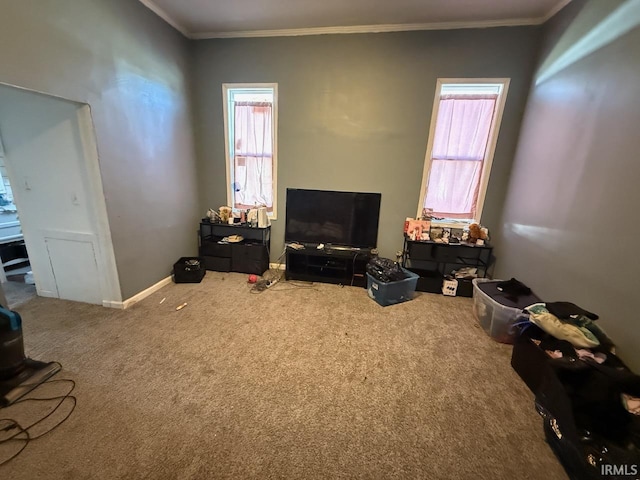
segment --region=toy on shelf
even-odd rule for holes
[[[482,226],[477,223],[474,223],[469,226],[468,242],[478,245],[484,245],[489,240],[488,229]]]

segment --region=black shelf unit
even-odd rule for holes
[[[204,260],[205,268],[209,270],[229,272],[251,273],[261,275],[269,268],[270,234],[270,226],[263,228],[254,227],[244,224],[234,224],[214,223],[204,220],[200,223],[199,238],[199,254]],[[224,238],[233,235],[240,235],[245,239],[241,242],[235,243],[217,243]]]
[[[402,266],[419,274],[418,289],[424,291],[435,293],[439,293],[443,278],[453,270],[468,266],[477,268],[477,277],[487,277],[495,259],[493,255],[493,247],[487,244],[479,245],[468,243],[447,244],[430,241],[411,241],[405,234],[402,261]]]
[[[285,279],[294,280],[348,285],[366,287],[366,266],[371,257],[370,251],[357,250],[320,249],[309,247],[297,250],[288,246],[286,250],[286,262]]]

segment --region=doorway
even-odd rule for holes
[[[6,304],[12,308],[22,305],[36,296],[36,289],[19,218],[19,213],[16,206],[10,181],[7,172],[4,157],[4,150],[0,138],[0,277],[6,300]]]
[[[20,231],[24,245],[25,265],[24,279],[34,283],[37,295],[108,306],[121,300],[98,162],[97,150],[89,106],[55,97],[0,84],[0,137],[3,144],[5,171],[17,212]],[[5,282],[5,296],[11,297],[12,284]],[[13,275],[5,274],[7,281]]]

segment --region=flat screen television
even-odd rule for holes
[[[287,188],[285,242],[291,242],[321,244],[361,248],[376,248],[377,240],[381,197],[381,193],[368,193],[329,191]]]

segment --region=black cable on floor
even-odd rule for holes
[[[0,428],[0,432],[10,431],[15,428],[19,429],[18,433],[9,438],[0,440],[0,446],[10,441],[24,441],[22,447],[14,454],[7,459],[0,462],[0,467],[8,463],[12,460],[20,455],[25,449],[30,441],[30,437],[28,431],[22,428],[16,421],[12,419],[7,418],[5,419],[0,419],[0,422],[9,422],[9,425],[2,426],[2,428]],[[22,434],[26,435],[26,438],[16,438],[17,436]]]
[[[0,461],[0,467],[8,463],[17,457],[24,451],[31,441],[39,439],[55,430],[69,418],[75,409],[77,402],[77,398],[71,394],[74,390],[76,385],[75,381],[68,379],[58,379],[45,381],[30,393],[37,392],[38,388],[42,386],[57,383],[65,383],[70,385],[69,391],[62,395],[51,397],[31,397],[23,398],[15,402],[11,405],[0,410],[6,410],[17,404],[32,402],[58,401],[55,407],[47,414],[27,427],[23,427],[19,422],[11,418],[0,418],[0,447],[11,442],[24,442],[20,449],[8,458]],[[64,418],[44,432],[36,435],[31,435],[30,430],[43,422],[57,412],[60,407],[69,399],[72,404],[71,408]],[[5,438],[1,438],[4,432],[11,432],[14,430],[18,430]]]
[[[313,282],[301,283],[297,283],[292,280],[290,280],[283,283],[280,283],[274,287],[271,288],[272,291],[281,291],[299,289],[316,289],[317,291],[317,286]]]

